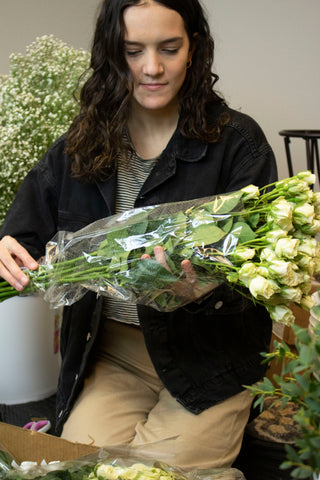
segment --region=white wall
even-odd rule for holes
[[[212,31],[215,37],[216,51],[215,65],[220,78],[218,86],[225,95],[230,105],[251,115],[259,122],[266,134],[276,154],[280,178],[288,176],[283,137],[279,136],[278,131],[285,129],[320,129],[320,0],[206,0]],[[301,139],[292,139],[291,148],[295,172],[306,168],[305,142]]]
[[[320,129],[320,23],[320,0],[202,0],[209,13],[209,18],[216,44],[216,55],[215,68],[220,77],[218,87],[232,107],[239,109],[251,115],[259,122],[266,134],[276,154],[280,178],[288,176],[283,140],[277,133],[282,129]],[[24,52],[25,46],[29,44],[38,36],[46,34],[53,34],[77,48],[90,48],[95,19],[100,0],[0,0],[0,73],[6,74],[9,70],[9,56],[12,51]],[[303,140],[293,140],[291,145],[295,171],[305,169],[305,148]]]
[[[43,35],[52,34],[76,48],[81,48],[90,49],[92,35],[95,23],[96,15],[98,8],[100,4],[100,0],[0,0],[0,74],[7,74],[9,70],[9,56],[12,51],[24,53],[26,45],[32,42],[38,37]]]

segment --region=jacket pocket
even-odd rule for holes
[[[186,305],[185,309],[191,313],[200,313],[205,316],[218,315],[229,315],[236,314],[252,307],[253,303],[247,298],[233,290],[225,284],[222,284],[214,289],[210,294],[203,299],[201,299],[197,302]]]

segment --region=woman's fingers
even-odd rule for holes
[[[167,263],[165,254],[164,250],[161,246],[157,246],[154,248],[154,252],[155,258],[163,267],[169,271],[170,271],[170,269]]]
[[[166,261],[165,253],[163,247],[159,246],[157,246],[154,248],[154,252],[155,260],[159,263],[165,268],[169,271],[170,271],[170,269]],[[141,257],[141,259],[149,259],[151,258],[149,254],[143,254]]]
[[[194,300],[200,297],[205,294],[213,288],[212,283],[208,282],[208,283],[199,282],[196,273],[190,260],[186,259],[181,262],[181,268],[184,275],[173,284],[172,288],[176,295],[187,298],[190,300]],[[165,268],[169,271],[171,271],[166,259],[165,250],[160,246],[156,246],[154,249],[154,256],[156,261],[157,261]],[[149,254],[143,254],[140,259],[149,259],[151,258]]]
[[[23,246],[18,243],[15,239],[9,236],[5,236],[0,242],[0,276],[16,289],[20,291],[26,286],[29,280],[27,276],[23,272],[20,267],[25,267],[32,270],[36,270],[38,268],[38,264],[31,256]]]
[[[181,267],[182,269],[185,274],[186,280],[192,285],[196,283],[197,279],[196,274],[190,261],[191,260],[183,260],[181,263]]]

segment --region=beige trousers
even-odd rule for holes
[[[105,322],[105,331],[101,340],[102,345],[81,393],[63,429],[62,437],[72,441],[84,443],[92,443],[99,446],[126,444],[137,446],[158,442],[159,452],[162,461],[184,468],[210,468],[231,467],[240,449],[244,431],[249,415],[252,398],[247,390],[197,415],[190,413],[170,395],[157,376],[147,352],[141,330],[136,327],[109,320]]]

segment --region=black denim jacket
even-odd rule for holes
[[[163,313],[139,304],[138,313],[148,350],[157,372],[165,386],[178,401],[195,414],[241,391],[244,385],[252,384],[264,374],[260,352],[268,350],[271,333],[271,322],[266,310],[233,293],[225,284],[214,290],[210,296],[201,302],[190,304],[171,313]],[[177,129],[142,188],[135,203],[136,207],[193,199],[233,191],[252,183],[260,187],[276,180],[277,170],[273,153],[261,129],[252,118],[223,106],[214,106],[209,113],[213,123],[219,114],[228,112],[230,120],[223,132],[222,139],[217,143],[207,144],[184,138]],[[47,242],[60,230],[75,231],[94,221],[114,213],[115,203],[116,175],[111,176],[107,182],[90,184],[70,176],[70,160],[64,152],[64,137],[61,137],[26,177],[1,229],[0,236],[11,235],[23,244],[36,259],[42,256]],[[62,362],[57,395],[57,429],[59,433],[82,387],[87,364],[98,334],[102,299],[97,300],[95,294],[88,292],[83,299],[65,309],[61,333]]]

